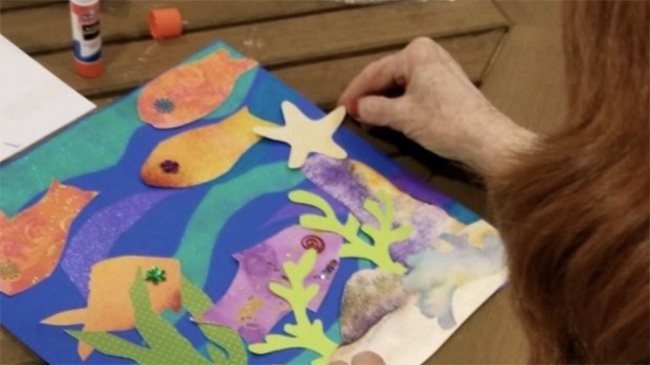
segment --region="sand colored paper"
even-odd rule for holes
[[[106,354],[133,360],[140,364],[207,364],[211,363],[196,350],[190,341],[180,334],[174,326],[159,316],[151,299],[152,294],[151,289],[153,284],[145,282],[143,278],[144,273],[142,269],[137,269],[136,274],[129,289],[130,308],[134,319],[135,327],[149,347],[139,346],[112,334],[104,332],[92,332],[69,330],[65,332],[78,340],[86,346],[91,346]]]
[[[83,332],[106,331],[118,331],[132,329],[135,324],[135,319],[129,296],[129,291],[133,282],[133,273],[140,268],[143,272],[155,266],[165,270],[167,280],[161,284],[155,285],[151,284],[147,286],[151,300],[151,307],[155,313],[159,313],[168,308],[177,311],[181,308],[181,295],[180,291],[181,277],[180,263],[175,259],[160,257],[128,256],[106,259],[94,265],[90,274],[89,293],[87,307],[60,312],[42,320],[43,324],[62,326],[83,324]],[[81,359],[85,359],[92,353],[92,348],[83,342],[79,343],[78,353]]]
[[[193,186],[215,179],[229,171],[247,150],[261,139],[253,131],[253,127],[273,124],[253,116],[245,107],[236,113],[222,121],[214,124],[190,130],[163,141],[157,146],[147,159],[141,170],[141,177],[149,185],[157,187],[182,188]]]
[[[347,152],[333,140],[333,136],[336,131],[344,120],[346,113],[345,107],[341,106],[319,120],[311,120],[295,105],[285,100],[281,105],[283,115],[285,122],[284,127],[257,127],[254,129],[256,133],[266,138],[287,143],[291,148],[288,165],[291,168],[299,168],[303,166],[310,153],[319,153],[337,159],[343,159],[347,157]]]
[[[220,49],[200,60],[179,66],[166,72],[148,84],[142,91],[138,100],[138,111],[141,119],[157,128],[163,129],[179,127],[197,120],[207,115],[222,104],[229,96],[239,76],[257,65],[255,61],[248,59],[235,59],[224,49]]]
[[[407,271],[404,266],[391,258],[390,249],[392,245],[406,240],[412,234],[412,227],[405,225],[393,227],[394,209],[392,199],[383,191],[378,192],[378,197],[384,208],[369,198],[364,204],[364,209],[373,216],[377,224],[361,224],[355,216],[349,213],[346,222],[340,222],[330,204],[318,195],[302,190],[290,192],[289,199],[294,203],[311,206],[321,211],[322,215],[306,214],[300,216],[300,224],[306,228],[338,234],[346,240],[345,244],[341,247],[341,258],[347,257],[365,259],[376,265],[379,269],[398,274],[403,274]],[[362,232],[370,238],[370,244],[358,235]]]
[[[355,342],[386,315],[396,310],[405,304],[408,295],[403,285],[403,276],[379,270],[364,269],[354,273],[345,284],[341,306],[340,316],[342,345],[346,345]]]
[[[266,336],[264,342],[256,344],[249,345],[249,351],[258,354],[263,354],[293,348],[304,348],[318,353],[321,357],[311,363],[315,365],[324,365],[338,345],[327,337],[323,329],[323,323],[318,319],[311,321],[307,314],[308,305],[319,291],[318,284],[311,284],[305,288],[304,283],[314,268],[318,254],[316,249],[308,249],[296,263],[289,261],[282,265],[287,277],[288,287],[274,282],[269,285],[270,291],[277,295],[288,303],[293,313],[296,324],[286,324],[283,329],[287,335],[270,334]]]
[[[316,155],[309,158],[302,171],[307,178],[341,203],[348,207],[353,215],[363,224],[371,224],[376,225],[379,221],[363,207],[369,199],[379,202],[377,192],[382,191],[386,192],[394,202],[394,224],[413,226],[414,232],[404,241],[391,245],[391,256],[395,261],[408,266],[407,258],[436,242],[440,234],[456,232],[464,228],[464,224],[450,216],[440,207],[419,201],[398,189],[389,181],[376,171],[362,162],[351,160],[340,161],[323,156]]]
[[[305,285],[318,284],[319,290],[307,306],[310,310],[317,311],[325,298],[339,265],[339,251],[343,241],[337,234],[316,232],[296,225],[288,228],[250,248],[234,255],[239,264],[237,273],[225,295],[197,320],[203,322],[223,325],[233,328],[250,343],[261,342],[272,328],[290,309],[287,303],[269,290],[269,284],[286,282],[287,274],[282,267],[284,262],[298,260],[307,249],[315,249],[318,254],[312,271],[305,279]]]
[[[88,293],[88,287],[91,269],[94,264],[106,258],[119,237],[136,223],[140,217],[162,200],[173,193],[173,191],[155,191],[153,192],[134,194],[98,211],[89,218],[71,239],[61,263],[63,269],[82,295],[87,299]]]
[[[11,218],[7,218],[3,212],[0,222],[0,292],[9,295],[15,295],[32,287],[51,275],[58,263],[64,248],[71,224],[77,216],[99,193],[92,191],[85,191],[73,186],[64,185],[54,180],[45,194],[39,201]]]

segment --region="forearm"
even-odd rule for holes
[[[533,149],[539,137],[534,133],[518,125],[504,115],[495,110],[490,116],[474,124],[475,128],[480,129],[472,133],[467,148],[466,155],[463,159],[466,164],[486,179],[502,176],[517,164],[519,155]]]

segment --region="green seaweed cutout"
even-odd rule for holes
[[[305,228],[335,233],[341,236],[346,240],[345,244],[341,247],[340,256],[345,257],[365,259],[374,263],[379,269],[389,272],[400,274],[405,274],[407,270],[403,265],[392,260],[390,253],[390,246],[395,243],[400,242],[408,238],[412,232],[412,226],[400,226],[393,229],[394,204],[389,195],[383,191],[378,192],[378,197],[385,207],[384,211],[378,202],[368,198],[364,203],[364,208],[378,221],[378,227],[368,224],[361,225],[358,219],[349,212],[345,224],[339,220],[329,203],[318,195],[302,190],[290,192],[289,199],[295,203],[311,206],[321,211],[324,215],[306,214],[300,216],[300,224]],[[359,236],[359,229],[369,237],[373,243],[369,244]]]
[[[317,294],[319,290],[318,285],[313,284],[305,288],[303,284],[304,279],[309,275],[315,266],[317,254],[315,250],[311,249],[306,251],[297,263],[289,262],[284,263],[283,267],[289,282],[288,287],[275,283],[269,284],[269,289],[288,303],[292,309],[296,324],[285,324],[284,331],[291,336],[272,334],[266,335],[265,342],[249,345],[249,351],[258,354],[266,354],[291,348],[304,348],[318,353],[321,357],[313,361],[313,365],[325,364],[338,345],[327,337],[323,328],[323,323],[317,319],[312,322],[307,315],[307,307],[309,303]]]
[[[152,310],[148,291],[145,282],[142,278],[142,271],[138,270],[136,277],[130,291],[130,297],[135,316],[135,327],[149,346],[145,347],[137,345],[112,334],[104,332],[87,332],[71,330],[65,332],[78,340],[86,343],[102,353],[118,357],[128,358],[140,364],[182,363],[203,364],[245,364],[247,360],[247,355],[243,341],[235,331],[227,327],[204,324],[199,324],[200,329],[206,337],[220,347],[208,342],[207,349],[211,362],[196,350],[190,341],[178,332],[175,327]],[[184,277],[181,286],[181,292],[184,307],[194,316],[198,316],[207,310],[212,304],[210,298],[201,290]]]
[[[230,327],[204,323],[198,323],[199,328],[206,337],[220,347],[220,351],[209,343],[206,349],[216,364],[231,364],[235,365],[246,364],[248,359],[248,355],[243,341],[238,333]],[[183,276],[181,286],[181,294],[183,302],[183,306],[188,310],[193,317],[199,317],[209,309],[213,304],[211,299],[197,286]],[[224,355],[224,357],[217,359],[218,354]]]

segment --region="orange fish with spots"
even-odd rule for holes
[[[148,84],[141,93],[138,100],[138,111],[141,119],[156,128],[163,129],[179,127],[200,119],[214,110],[224,102],[231,93],[238,78],[244,73],[257,65],[256,61],[248,59],[233,59],[225,49],[220,49],[203,59],[176,67],[163,74]]]
[[[60,326],[83,324],[83,331],[122,331],[134,328],[135,324],[135,316],[129,294],[136,273],[140,270],[143,275],[154,266],[164,270],[166,279],[158,284],[147,282],[152,310],[159,314],[168,307],[177,312],[181,309],[181,294],[180,289],[182,277],[179,260],[163,257],[123,256],[101,261],[94,265],[91,271],[89,282],[89,293],[87,307],[64,311],[44,319],[41,323]],[[83,342],[79,342],[78,353],[81,359],[85,360],[92,352],[93,348]]]
[[[43,198],[35,204],[20,212],[12,218],[7,218],[5,214],[0,211],[0,292],[9,295],[14,295],[30,288],[51,275],[58,263],[65,245],[71,223],[84,208],[99,193],[92,191],[85,191],[73,186],[64,185],[54,180]]]

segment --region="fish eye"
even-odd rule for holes
[[[175,108],[174,102],[171,100],[167,98],[159,98],[154,101],[154,106],[155,110],[159,113],[166,114],[172,113]]]
[[[164,173],[170,174],[174,174],[178,173],[180,167],[179,163],[173,160],[165,160],[160,164],[160,168],[162,169]]]

